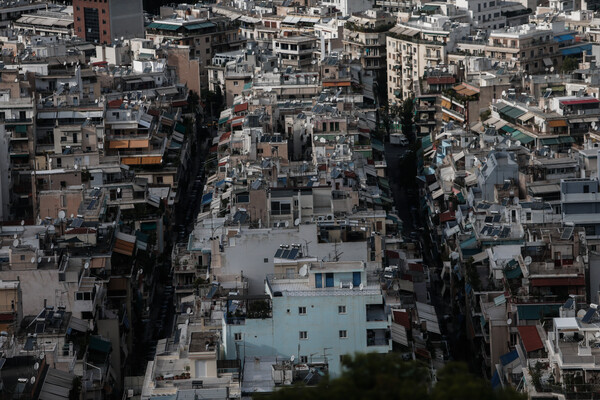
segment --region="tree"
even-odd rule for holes
[[[432,388],[429,369],[425,364],[413,361],[409,362],[403,361],[399,353],[380,354],[374,353],[360,354],[353,356],[345,356],[342,361],[344,368],[340,378],[322,380],[316,387],[296,386],[287,387],[268,395],[255,396],[259,399],[288,400],[302,400],[306,399],[317,400],[391,399],[414,400],[453,400],[457,399],[476,400],[523,400],[527,397],[510,390],[493,390],[489,382],[469,374],[465,365],[458,363],[451,363],[438,372],[438,381]]]
[[[411,98],[406,98],[403,102],[401,106],[400,116],[402,128],[402,132],[406,137],[409,141],[413,142],[415,138],[413,126],[414,103]]]
[[[199,100],[199,96],[195,91],[191,90],[190,89],[188,96],[188,101],[187,99],[188,107],[187,111],[189,112],[196,113],[198,109]]]
[[[571,57],[567,57],[563,62],[562,66],[561,67],[561,72],[567,74],[578,68],[578,62],[575,58]]]

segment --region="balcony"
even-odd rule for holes
[[[367,329],[367,347],[374,347],[378,346],[382,347],[389,348],[390,342],[390,333],[388,329]]]

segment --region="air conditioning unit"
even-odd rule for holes
[[[333,221],[334,219],[334,215],[332,214],[327,214],[326,216],[326,220],[329,221]]]

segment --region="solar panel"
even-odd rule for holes
[[[561,236],[561,240],[569,240],[571,237],[573,233],[574,229],[574,227],[566,227]]]
[[[71,223],[71,227],[74,228],[78,228],[82,226],[83,220],[84,219],[79,218],[75,218]]]
[[[290,251],[290,252],[288,256],[289,259],[296,259],[296,258],[298,254],[298,249],[293,249],[291,250]]]
[[[493,217],[491,216],[487,216],[486,215],[485,220],[484,222],[487,223],[491,223],[493,221]]]
[[[592,308],[590,308],[581,320],[582,322],[586,323],[590,323],[596,312],[596,310]]]
[[[278,249],[276,252],[274,257],[277,258],[281,258],[281,256],[283,252],[283,250],[282,249]]]
[[[290,258],[289,257],[290,250],[284,250],[281,256],[281,258],[288,259],[286,258]]]
[[[494,228],[490,235],[493,236],[499,236],[500,232],[501,232],[501,228]]]
[[[505,238],[509,236],[510,232],[510,228],[508,227],[504,227],[501,232],[500,235],[501,238]]]
[[[38,322],[37,324],[36,322],[35,333],[43,333],[45,328],[45,323],[43,322]]]
[[[94,207],[97,201],[96,199],[93,199],[89,204],[87,208],[88,210],[92,210]]]
[[[493,217],[493,222],[496,223],[500,222],[501,218],[501,215],[497,215]]]

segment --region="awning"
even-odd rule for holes
[[[104,353],[110,353],[112,346],[110,341],[106,340],[99,336],[91,336],[89,340],[89,349],[92,350]]]
[[[582,53],[588,51],[592,49],[592,44],[591,43],[572,47],[564,49],[560,49],[563,56],[573,55]]]
[[[121,232],[117,232],[116,236],[117,238],[113,250],[114,252],[129,256],[132,256],[135,245],[136,238],[132,235],[125,234]]]
[[[553,63],[551,59],[549,58],[543,58],[543,62],[546,67],[549,67],[553,65]]]
[[[484,252],[481,252],[472,256],[473,260],[473,262],[480,262],[488,258],[488,254],[487,251],[482,251]]]
[[[527,113],[519,117],[518,118],[519,121],[523,122],[523,123],[528,121],[532,119],[536,115],[532,114],[534,113],[528,112]]]
[[[517,131],[516,130],[508,125],[505,125],[498,129],[507,133],[511,133],[515,131]]]
[[[213,197],[213,192],[210,192],[202,196],[201,203],[201,205],[211,204]]]
[[[582,277],[567,277],[565,278],[535,278],[531,279],[531,286],[534,287],[559,286],[585,286],[585,279]]]
[[[340,81],[336,82],[323,82],[322,86],[325,87],[344,87],[351,86],[351,82],[349,81]]]
[[[567,125],[567,121],[565,120],[552,120],[548,122],[548,125],[551,127],[566,127]]]
[[[149,140],[143,139],[145,140],[130,140],[129,143],[129,148],[147,148],[149,145]]]
[[[24,125],[16,125],[15,130],[16,133],[27,133],[27,127]]]
[[[534,139],[534,138],[518,130],[514,131],[513,131],[511,135],[511,139],[521,142],[523,144],[528,144],[535,140]]]
[[[129,141],[127,140],[113,140],[109,142],[109,148],[112,149],[128,148],[129,146]]]
[[[526,114],[526,112],[518,108],[509,106],[504,108],[499,112],[510,118],[515,119],[525,114]]]
[[[544,348],[544,346],[536,326],[519,326],[517,328],[521,337],[522,342],[525,349],[527,353],[538,350]]]
[[[574,40],[574,36],[573,36],[569,34],[562,34],[564,35],[559,35],[554,38],[555,41],[560,42],[566,41],[569,40]]]
[[[86,322],[78,318],[72,316],[70,320],[68,328],[70,328],[77,331],[85,333],[89,330],[89,324]]]
[[[565,105],[570,105],[591,104],[595,104],[600,102],[600,100],[597,99],[592,97],[583,97],[585,98],[581,98],[569,100],[564,100],[560,101],[560,104]]]
[[[544,317],[553,316],[558,316],[558,311],[562,304],[537,304],[533,305],[529,304],[518,304],[517,308],[519,320],[538,320]]]
[[[188,25],[186,25],[184,26],[186,30],[197,30],[206,28],[210,28],[215,26],[215,24],[211,22],[203,22],[203,23]]]

